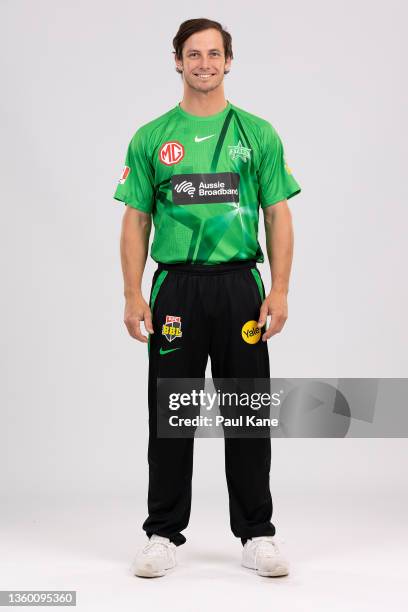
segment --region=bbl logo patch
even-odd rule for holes
[[[125,165],[121,176],[118,182],[120,183],[118,184],[124,184],[127,178],[130,173],[130,167],[126,166]]]
[[[245,342],[249,344],[256,344],[260,340],[261,336],[261,329],[257,327],[257,321],[253,320],[248,320],[243,326],[241,332],[242,337]]]
[[[162,145],[159,151],[159,158],[162,163],[169,166],[179,163],[183,159],[184,155],[184,148],[182,144],[176,141],[169,141]]]
[[[177,338],[182,338],[181,325],[181,317],[176,316],[166,315],[166,321],[164,325],[163,323],[162,329],[162,333],[169,342],[171,342]]]

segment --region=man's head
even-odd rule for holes
[[[220,23],[207,19],[201,18],[188,20],[182,23],[173,41],[176,69],[183,77],[186,84],[196,91],[209,92],[220,86],[225,76],[229,71],[233,57],[231,35],[224,29]]]

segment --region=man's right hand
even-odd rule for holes
[[[148,304],[141,294],[139,297],[126,300],[124,316],[124,322],[131,337],[135,338],[141,342],[148,343],[148,338],[142,334],[140,327],[140,322],[144,321],[145,330],[152,335],[154,332],[152,322],[152,316],[150,308]]]

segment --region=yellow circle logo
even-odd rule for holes
[[[257,321],[251,320],[245,323],[242,328],[241,333],[243,339],[246,343],[251,344],[256,344],[260,340],[261,336],[261,329],[257,327]]]

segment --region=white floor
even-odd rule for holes
[[[181,612],[211,611],[217,608],[240,610],[275,610],[281,612],[375,611],[387,609],[393,612],[408,609],[407,584],[407,530],[405,506],[392,491],[335,493],[335,488],[324,495],[317,490],[279,491],[279,500],[275,504],[274,521],[279,527],[278,539],[284,539],[283,549],[291,561],[291,575],[285,578],[263,578],[240,566],[241,543],[230,533],[225,491],[211,498],[201,491],[194,496],[190,525],[186,531],[187,543],[178,548],[178,567],[163,578],[150,580],[130,576],[128,568],[137,547],[145,541],[139,525],[145,517],[144,499],[120,497],[59,500],[40,498],[21,499],[3,508],[1,547],[0,588],[4,590],[60,589],[77,591],[77,609],[89,611],[120,610],[173,610]]]

